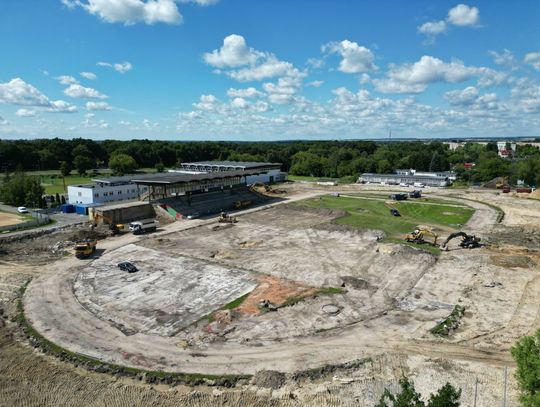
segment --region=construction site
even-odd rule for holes
[[[0,406],[76,405],[111,406],[154,405],[219,406],[243,404],[257,406],[375,406],[385,388],[395,390],[401,377],[410,376],[419,392],[427,396],[448,382],[462,390],[462,406],[519,406],[514,363],[509,350],[521,336],[533,334],[540,326],[540,195],[506,194],[494,189],[425,189],[420,193],[394,186],[366,185],[323,186],[312,183],[286,183],[274,188],[260,184],[247,189],[237,186],[190,195],[177,195],[184,178],[172,179],[168,190],[162,179],[144,179],[156,201],[100,208],[88,224],[48,233],[0,240]],[[148,218],[157,220],[148,233],[135,233],[137,221],[144,230]]]

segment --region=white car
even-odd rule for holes
[[[21,206],[17,208],[18,212],[21,213],[26,214],[24,213],[29,213],[28,209],[26,207],[22,206]]]

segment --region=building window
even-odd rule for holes
[[[107,197],[108,195],[107,191],[106,193],[105,191],[103,194],[104,197]]]
[[[99,197],[99,193],[95,193],[94,196],[94,197],[98,198]]]
[[[122,192],[120,189],[117,193],[118,195],[122,194]]]

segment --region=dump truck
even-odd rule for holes
[[[77,258],[82,259],[86,258],[93,254],[96,250],[97,240],[83,240],[85,241],[80,241],[75,243],[74,249],[74,253]]]
[[[134,234],[136,235],[155,231],[157,228],[157,223],[155,219],[153,218],[149,218],[151,219],[147,219],[136,221],[131,222],[129,226],[129,230]]]
[[[235,201],[233,204],[234,209],[239,209],[247,207],[251,205],[253,201],[249,200],[238,200],[240,201]]]

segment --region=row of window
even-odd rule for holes
[[[115,192],[113,191],[109,191],[111,192],[104,192],[102,196],[105,197],[110,196],[114,196]],[[126,190],[126,193],[130,193],[134,194],[136,193],[136,189],[132,189],[130,190]],[[123,191],[121,190],[119,190],[115,193],[118,195],[122,195]],[[95,198],[99,198],[99,193],[95,193],[94,196]],[[144,192],[148,189],[145,187],[140,189],[142,190],[140,191]],[[81,194],[79,191],[79,196],[81,196]]]

